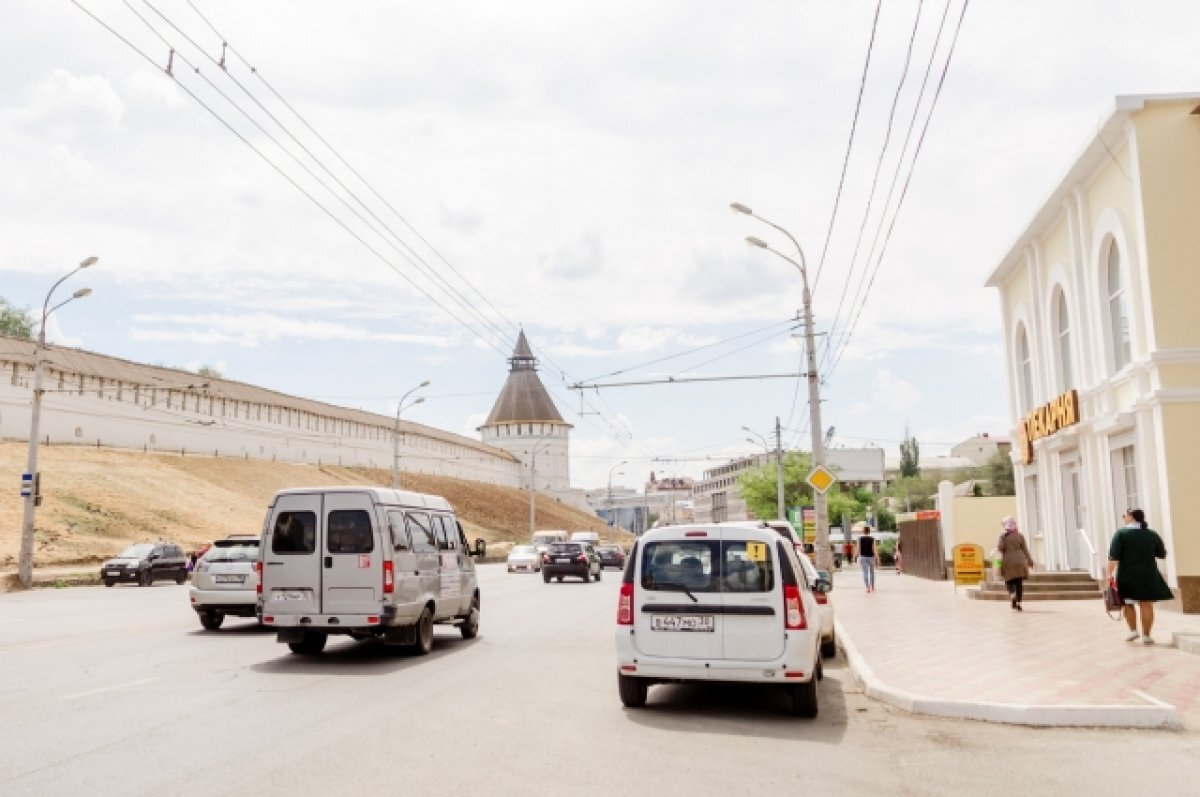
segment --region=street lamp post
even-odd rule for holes
[[[529,525],[530,539],[531,541],[536,531],[535,521],[536,517],[536,458],[537,454],[543,447],[552,442],[552,439],[545,439],[535,445],[531,451],[529,488],[530,496],[530,508]]]
[[[392,489],[400,489],[399,460],[400,416],[403,410],[424,402],[424,397],[418,397],[411,404],[405,405],[405,400],[415,391],[430,385],[430,381],[426,380],[404,394],[398,403],[393,434]]]
[[[800,272],[803,288],[803,309],[807,366],[807,373],[813,458],[813,468],[822,467],[825,462],[825,455],[819,391],[819,381],[815,353],[812,303],[804,253],[798,241],[786,229],[756,214],[748,207],[739,203],[732,203],[731,208],[736,212],[751,216],[781,232],[793,243],[799,256],[799,262],[779,252],[760,239],[749,235],[745,240],[749,245],[765,249],[794,265]],[[832,570],[832,557],[829,547],[828,524],[825,493],[814,489],[814,509],[816,517],[816,563],[818,568]]]
[[[608,503],[610,526],[610,541],[615,540],[616,520],[613,508],[612,483],[613,472],[618,468],[626,464],[628,461],[623,461],[611,467],[608,476]],[[622,471],[619,475],[623,475]]]
[[[35,350],[34,379],[26,472],[33,481],[33,485],[38,485],[37,468],[41,400],[43,393],[42,387],[43,375],[43,353],[46,345],[45,330],[48,317],[56,310],[71,301],[91,295],[91,288],[79,289],[68,299],[52,307],[49,306],[52,295],[59,285],[80,270],[91,267],[99,260],[93,256],[85,259],[73,270],[61,278],[52,286],[45,299]],[[21,585],[31,587],[33,575],[34,522],[36,505],[39,497],[35,486],[25,498],[20,551],[18,565],[18,574]]]

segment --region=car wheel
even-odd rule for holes
[[[562,583],[563,579],[563,576],[558,576],[557,575],[556,580],[558,583]]]
[[[111,579],[104,579],[103,582],[105,587],[111,587],[114,585],[114,581]]]
[[[204,611],[199,614],[200,621],[204,629],[212,631],[218,630],[223,623],[224,615],[222,612],[214,611]]]
[[[467,616],[460,626],[460,632],[463,639],[472,639],[477,636],[479,627],[480,613],[479,598],[477,595],[472,598],[470,609]]]
[[[647,703],[648,685],[645,679],[633,676],[628,676],[618,673],[618,685],[620,698],[624,706],[628,708],[642,708]]]
[[[821,656],[825,658],[831,658],[835,656],[837,651],[836,638],[836,634],[831,634],[830,639],[821,641]]]
[[[433,643],[433,616],[431,611],[427,606],[422,612],[416,626],[416,640],[413,646],[414,652],[419,655],[426,655],[431,651]]]
[[[544,572],[543,571],[542,577],[543,575],[543,582],[545,583],[549,583],[551,579],[550,575]]]
[[[817,678],[815,672],[813,677],[806,683],[792,685],[789,689],[790,693],[791,713],[797,716],[805,718],[815,718],[818,713],[817,688]]]
[[[181,568],[177,574],[175,580],[178,585],[184,584],[187,580],[188,574],[185,568]]]
[[[139,586],[149,586],[152,584],[153,578],[151,570],[148,568],[140,572],[138,576],[138,582]]]
[[[299,642],[292,642],[288,643],[290,649],[293,653],[303,655],[316,655],[322,652],[326,644],[328,636],[327,634],[315,632],[305,632],[303,640]]]

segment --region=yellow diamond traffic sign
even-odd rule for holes
[[[807,483],[820,493],[824,494],[837,480],[835,475],[823,466],[816,466],[809,474],[806,479]]]

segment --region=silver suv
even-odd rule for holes
[[[251,535],[235,535],[216,541],[196,564],[193,574],[190,595],[191,606],[197,613],[205,630],[218,630],[226,616],[258,617],[257,596],[257,567],[260,544],[259,538]]]

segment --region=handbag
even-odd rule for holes
[[[1103,598],[1105,606],[1105,610],[1111,620],[1121,620],[1124,605],[1117,588],[1115,580],[1110,579],[1103,591]],[[1114,610],[1116,613],[1115,617],[1113,614]]]

